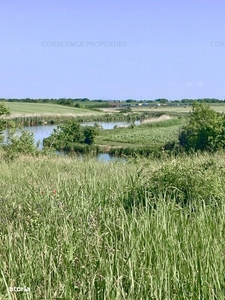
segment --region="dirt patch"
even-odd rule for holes
[[[154,122],[158,122],[167,120],[171,119],[171,116],[167,115],[161,115],[163,116],[153,118],[149,118],[142,121],[141,120],[141,124],[151,123]]]

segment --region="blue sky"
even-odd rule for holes
[[[225,20],[224,16],[225,2],[221,0],[200,0],[191,2],[174,0],[147,0],[133,1],[123,0],[105,1],[101,0],[65,1],[52,0],[46,1],[11,0],[2,2],[0,6],[0,98],[69,98],[110,99],[149,99],[166,98],[172,100],[184,98],[225,98]]]

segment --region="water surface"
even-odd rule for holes
[[[38,144],[38,146],[41,150],[43,147],[43,139],[44,139],[50,136],[53,132],[53,130],[57,128],[57,125],[41,125],[37,126],[34,126],[24,127],[24,130],[33,133],[34,137],[35,144]],[[108,130],[112,129],[116,126],[122,126],[126,127],[130,125],[131,125],[131,123],[125,122],[85,122],[80,124],[83,126],[94,126],[96,123],[100,125],[103,129]],[[126,159],[119,157],[112,156],[107,153],[101,153],[96,156],[97,161],[103,161],[107,162],[112,161],[125,161]],[[62,155],[66,155],[69,153],[62,151],[56,151],[57,154]],[[138,125],[140,124],[140,121],[135,121],[135,124]],[[83,158],[83,154],[78,156],[79,157]],[[5,134],[6,136],[6,131]]]
[[[24,127],[24,129],[30,132],[34,133],[34,137],[35,143],[39,143],[39,148],[43,148],[43,139],[44,139],[50,136],[53,132],[53,130],[57,128],[57,125],[43,125],[38,126],[34,126]],[[85,122],[80,124],[83,126],[94,126],[96,123],[100,125],[103,129],[108,130],[112,129],[116,126],[126,126],[124,127],[131,125],[131,123],[127,122]],[[140,121],[135,121],[135,125],[139,125],[140,123]]]

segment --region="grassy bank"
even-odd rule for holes
[[[223,299],[225,291],[224,280],[224,225],[225,221],[224,172],[225,162],[224,155],[217,154],[213,156],[203,155],[161,161],[135,160],[125,163],[101,163],[91,159],[84,160],[64,158],[21,158],[8,164],[1,160],[0,177],[0,200],[1,204],[0,221],[0,283],[0,299],[52,299],[59,297],[67,299]],[[30,287],[30,293],[21,292],[10,294],[9,287]],[[192,199],[192,209],[183,204],[181,195],[186,194],[188,200]],[[197,183],[201,177],[200,187]],[[211,182],[212,186],[206,187]]]

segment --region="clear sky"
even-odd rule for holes
[[[116,0],[112,1],[94,0],[66,0],[62,1],[56,0],[26,0],[20,1],[16,0],[6,1],[0,0],[0,98],[61,98],[122,99],[149,99],[166,98],[172,100],[184,98],[225,98],[225,0],[199,0],[195,1],[161,0]]]

